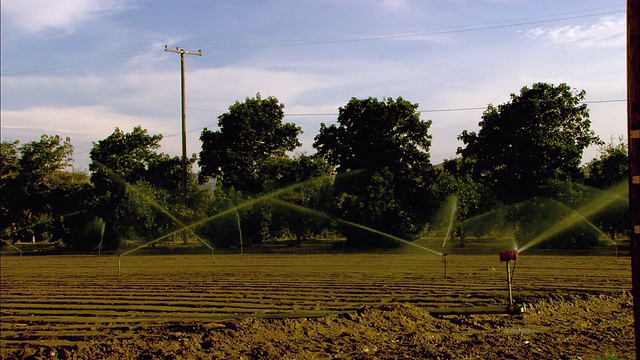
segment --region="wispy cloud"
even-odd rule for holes
[[[34,130],[50,134],[76,134],[91,140],[101,139],[112,132],[116,126],[124,130],[130,130],[134,125],[153,126],[157,132],[166,129],[158,129],[158,123],[156,119],[142,116],[134,116],[120,113],[107,106],[70,106],[66,107],[60,106],[40,106],[19,110],[0,110],[2,118],[2,128],[6,129],[27,131]]]
[[[70,138],[74,149],[74,167],[86,169],[89,163],[89,152],[94,143],[105,138],[114,131],[116,127],[125,132],[130,132],[135,126],[139,125],[148,130],[151,134],[164,134],[161,151],[174,156],[180,154],[181,148],[180,138],[176,133],[178,126],[173,127],[152,117],[126,114],[108,106],[96,105],[98,106],[38,106],[20,110],[0,110],[0,115],[2,119],[2,141],[19,140],[23,143],[38,140],[42,134],[59,135]],[[188,148],[190,152],[198,152],[200,147],[197,136],[190,135]]]
[[[110,15],[133,7],[131,0],[58,0],[54,1],[44,0],[5,0],[1,2],[3,20],[10,26],[25,33],[34,34],[41,33],[45,31],[56,31],[64,35],[72,33],[78,25],[102,16]]]
[[[380,3],[383,6],[387,8],[394,9],[406,9],[408,5],[407,1],[405,0],[381,0]]]
[[[530,30],[525,34],[530,38],[539,41],[544,45],[571,46],[581,48],[618,47],[624,46],[625,42],[625,34],[626,28],[624,16],[608,16],[602,18],[596,23],[589,26],[580,25],[548,27],[538,27]]]

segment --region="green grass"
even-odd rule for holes
[[[621,358],[617,357],[617,356],[615,352],[616,351],[612,351],[611,354],[607,355],[603,358],[599,356],[596,357],[596,360],[621,360]]]

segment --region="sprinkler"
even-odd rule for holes
[[[508,251],[504,251],[499,253],[500,261],[506,263],[507,281],[508,287],[509,305],[510,307],[514,306],[513,298],[512,293],[512,286],[511,286],[513,275],[515,271],[516,264],[518,257],[518,252],[515,250]],[[513,260],[513,269],[511,269],[510,265]]]
[[[442,255],[442,260],[444,271],[444,278],[447,279],[447,255],[448,254],[444,253]]]
[[[499,253],[500,261],[506,263],[508,289],[509,299],[509,303],[507,307],[501,306],[477,307],[447,308],[434,308],[428,309],[429,313],[434,316],[455,315],[486,314],[499,314],[518,315],[522,314],[525,310],[524,304],[515,304],[513,300],[511,285],[512,280],[515,269],[515,264],[518,258],[518,250],[512,250],[510,251],[504,251]],[[441,254],[446,278],[447,264],[447,254]],[[515,263],[514,264],[512,269],[511,262]]]

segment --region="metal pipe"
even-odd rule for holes
[[[453,315],[487,314],[499,314],[518,315],[522,314],[524,310],[522,306],[518,306],[514,304],[507,306],[477,307],[444,308],[430,308],[424,309],[434,316]]]
[[[514,305],[513,304],[512,287],[511,282],[512,279],[510,265],[510,261],[507,261],[506,264],[507,279],[508,287],[509,306],[510,306]]]
[[[444,258],[442,258],[444,269],[444,277],[445,279],[449,278],[447,276],[447,254],[443,254],[442,257]]]

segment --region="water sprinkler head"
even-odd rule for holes
[[[509,251],[503,251],[499,253],[500,259],[501,262],[516,261],[518,258],[518,252],[515,250],[511,250]]]

